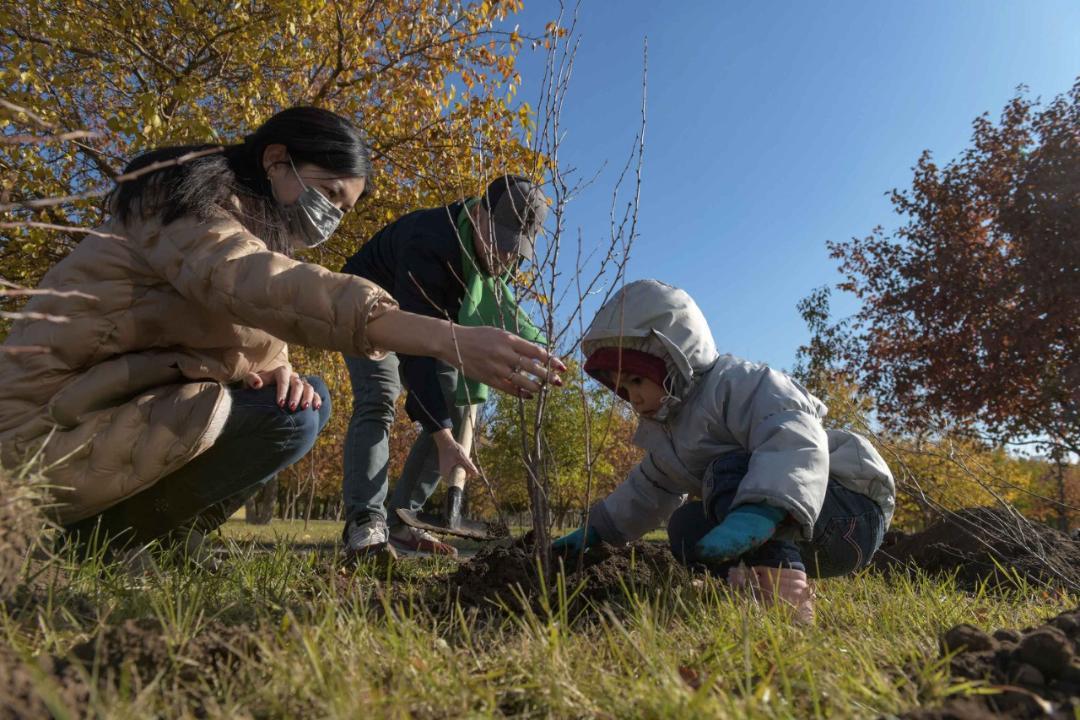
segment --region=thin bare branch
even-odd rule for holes
[[[111,191],[111,187],[100,188],[77,194],[54,198],[48,198],[0,204],[0,212],[21,208],[34,209],[56,206],[104,196]],[[220,146],[191,152],[173,159],[156,162],[134,171],[116,176],[114,180],[117,184],[133,180],[166,167],[181,165],[199,158],[223,152],[225,147]]]
[[[80,130],[51,135],[13,134],[15,135],[0,135],[0,145],[12,145],[35,144],[42,145],[57,142],[62,142],[88,138],[101,137],[101,133],[91,131]]]

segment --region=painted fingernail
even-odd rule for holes
[[[563,380],[559,377],[555,377],[552,382],[557,386],[563,387],[562,386],[564,385]]]
[[[297,404],[295,403],[290,403],[290,409],[294,411],[296,410]]]
[[[309,405],[309,403],[305,403],[302,405],[302,409],[308,409]]]

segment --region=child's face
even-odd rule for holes
[[[629,398],[635,412],[643,416],[650,416],[654,414],[660,409],[666,393],[663,388],[651,380],[630,374],[622,374],[617,378],[616,387],[623,391]]]

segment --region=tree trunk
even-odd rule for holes
[[[277,497],[278,481],[276,475],[245,503],[245,515],[247,524],[263,525],[269,524],[273,516],[274,505]]]
[[[1060,460],[1056,461],[1056,473],[1058,520],[1059,530],[1064,533],[1069,533],[1069,507],[1067,502],[1066,487],[1066,463]]]
[[[528,489],[529,493],[533,535],[535,543],[534,549],[535,555],[539,558],[542,571],[546,579],[551,579],[550,516],[550,510],[547,493],[542,480],[543,476],[542,462],[538,460],[531,460],[528,465]]]

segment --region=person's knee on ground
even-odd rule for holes
[[[799,543],[809,576],[817,578],[834,577],[848,575],[866,567],[883,541],[885,529],[885,518],[879,506],[868,497],[849,490],[830,480],[828,491],[811,540]]]
[[[693,571],[708,571],[721,577],[725,576],[730,562],[704,564],[695,557],[695,546],[706,534],[720,523],[726,515],[734,498],[737,487],[747,469],[748,455],[740,451],[719,456],[707,467],[705,474],[707,491],[705,500],[686,503],[674,512],[668,522],[668,534],[671,551],[676,560]]]
[[[703,504],[699,501],[687,503],[677,509],[671,516],[668,522],[667,531],[670,548],[673,556],[681,564],[695,570],[699,570],[704,568],[695,558],[694,548],[698,541],[716,525],[706,516]]]

